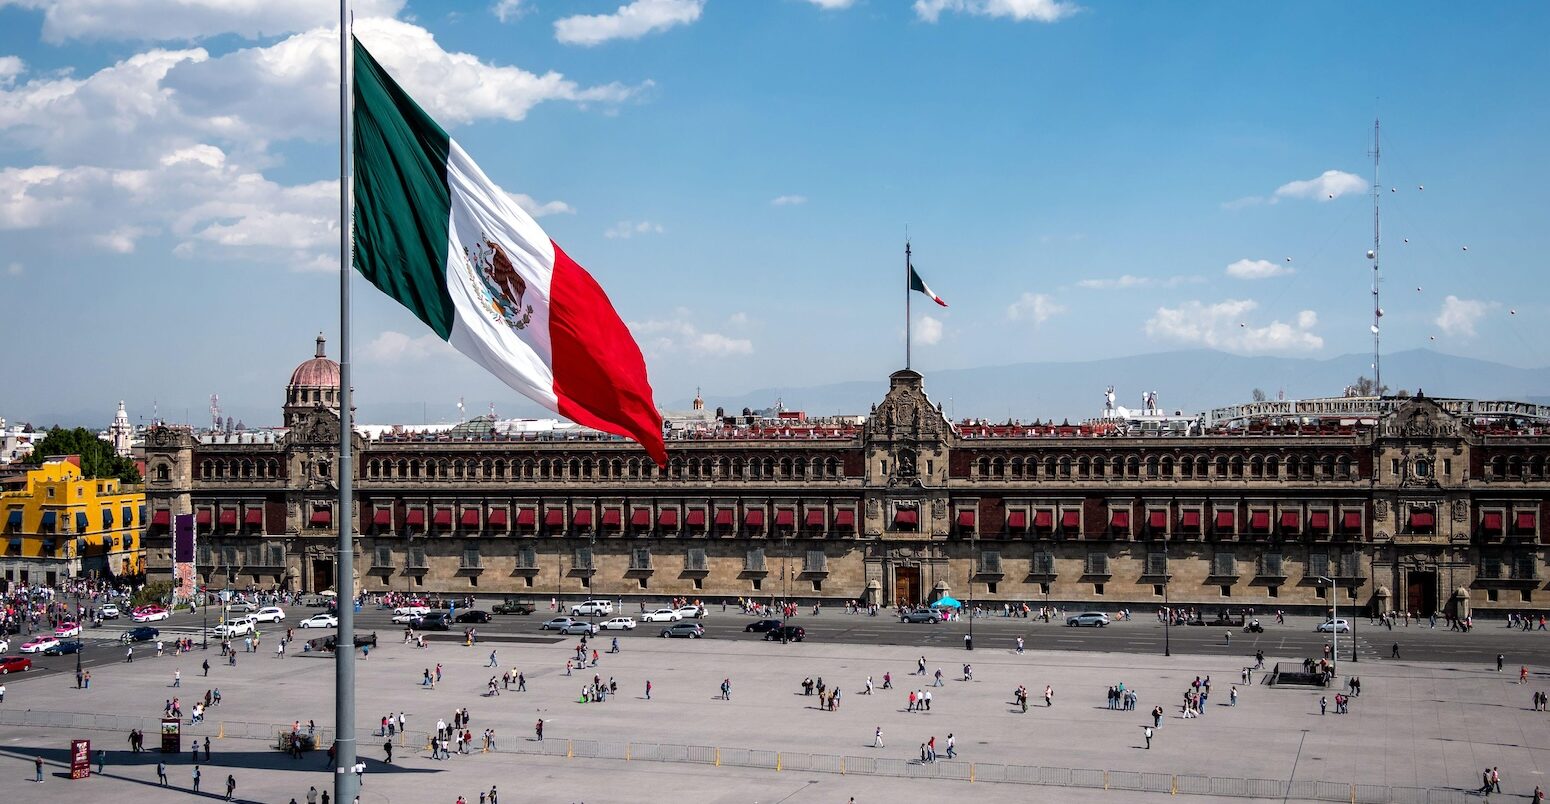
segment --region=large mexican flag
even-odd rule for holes
[[[354,44],[354,267],[382,291],[403,304],[439,336],[522,394],[575,423],[637,440],[659,465],[666,463],[661,419],[656,410],[641,351],[598,283],[560,248],[383,69],[357,40]]]

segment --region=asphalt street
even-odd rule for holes
[[[1289,618],[1284,626],[1262,618],[1265,631],[1259,635],[1221,626],[1178,626],[1165,628],[1152,613],[1136,613],[1132,621],[1119,621],[1102,628],[1070,628],[1056,622],[992,616],[974,620],[974,645],[981,649],[1009,649],[1021,635],[1028,649],[1162,655],[1166,648],[1174,654],[1252,657],[1260,649],[1270,656],[1320,657],[1331,635],[1316,633],[1314,618]],[[1510,669],[1524,663],[1534,668],[1550,665],[1550,632],[1524,632],[1506,628],[1501,621],[1484,622],[1468,633],[1429,628],[1424,622],[1387,628],[1356,619],[1356,657],[1358,662],[1388,661],[1393,645],[1399,644],[1402,659],[1443,663],[1452,668],[1494,667],[1496,654],[1503,654]],[[815,616],[809,609],[788,621],[805,629],[807,641],[818,643],[962,648],[969,622],[907,624],[884,612],[874,617],[831,608]],[[476,626],[481,641],[494,643],[570,640],[538,626],[554,615],[542,599],[536,614],[495,616],[490,623]],[[82,669],[123,661],[126,653],[118,635],[134,625],[125,618],[85,630]],[[743,631],[756,618],[712,604],[702,621],[707,639],[760,641],[765,635]],[[219,611],[211,608],[208,619],[182,612],[167,621],[149,624],[159,629],[164,643],[185,635],[201,642],[203,629],[219,622]],[[391,611],[368,608],[356,615],[358,632],[377,632],[383,643],[400,639],[404,627],[391,622]],[[74,673],[77,656],[34,656],[34,674]],[[602,636],[629,639],[658,637],[662,624],[640,623],[634,631],[605,631]],[[154,643],[137,643],[135,653],[138,660],[154,659]],[[1340,634],[1340,660],[1351,661],[1351,635]],[[297,642],[330,633],[322,629],[295,629]],[[264,629],[263,651],[272,651],[279,628]],[[460,625],[455,631],[426,634],[432,640],[463,639]],[[288,610],[288,623],[298,622],[313,611],[297,608]],[[12,636],[9,654],[17,654],[26,635]]]

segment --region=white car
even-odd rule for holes
[[[120,615],[120,611],[117,605],[113,604],[104,604],[101,609],[101,615],[103,619],[117,619]]]
[[[606,600],[589,600],[572,606],[569,613],[574,616],[604,616],[613,614],[613,602]]]
[[[624,616],[609,619],[600,624],[601,629],[606,630],[632,630],[636,628],[636,622],[631,617]]]
[[[298,627],[303,628],[338,628],[338,618],[332,614],[320,613],[305,619],[298,623]]]
[[[22,653],[41,653],[48,648],[53,646],[59,644],[60,640],[54,636],[48,635],[38,636],[31,640],[22,644],[20,651]]]
[[[706,613],[702,607],[694,605],[680,607],[676,612],[681,618],[696,619],[703,617]]]
[[[171,616],[167,610],[157,606],[153,606],[144,609],[138,610],[132,615],[132,621],[138,623],[143,623],[167,619]]]
[[[641,620],[648,623],[661,622],[676,622],[683,618],[677,611],[667,608],[662,608],[646,613],[641,616]]]
[[[0,653],[4,653],[9,651],[10,646],[10,642],[8,638],[4,637],[0,637]]]
[[[257,624],[255,620],[249,617],[245,617],[233,620],[217,626],[214,630],[215,635],[222,638],[228,638],[248,635],[253,633]]]
[[[412,617],[421,616],[430,613],[431,609],[424,606],[413,605],[396,608],[394,611],[395,622],[400,622],[396,618],[401,615],[408,615]]]
[[[283,622],[286,617],[285,612],[279,607],[263,607],[252,618],[259,622]]]
[[[394,613],[391,619],[393,623],[409,625],[418,620],[422,615],[410,613],[406,611],[400,611]]]
[[[1316,627],[1316,631],[1326,633],[1330,632],[1339,633],[1349,633],[1351,629],[1348,621],[1344,619],[1330,619],[1320,624]]]

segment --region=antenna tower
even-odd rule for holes
[[[218,432],[222,430],[223,424],[223,420],[219,403],[219,394],[212,394],[210,398],[210,411],[212,419],[212,431]]]
[[[1371,193],[1373,201],[1373,246],[1368,256],[1372,264],[1372,272],[1373,322],[1371,328],[1374,341],[1374,356],[1372,365],[1374,373],[1374,394],[1382,397],[1381,368],[1381,319],[1383,315],[1380,293],[1380,264],[1381,228],[1380,206],[1381,192],[1379,173],[1380,153],[1380,121],[1375,117],[1374,126],[1374,144],[1371,154],[1373,161],[1374,175]]]

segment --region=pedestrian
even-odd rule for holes
[[[725,678],[721,684],[721,694],[722,700],[730,701],[730,693],[731,687],[729,678]]]
[[[954,734],[950,732],[947,736],[946,741],[946,755],[948,759],[952,759],[956,757],[955,746],[955,741]]]
[[[1498,654],[1496,658],[1496,668],[1497,672],[1501,672],[1503,670],[1504,662],[1504,654]]]
[[[1477,792],[1483,795],[1487,796],[1491,793],[1493,788],[1490,768],[1485,768],[1482,773],[1482,786]]]
[[[161,761],[158,761],[157,766],[157,775],[160,786],[167,786],[168,782],[165,762]]]
[[[1145,748],[1149,750],[1154,732],[1152,726],[1143,726],[1143,732],[1145,740]]]
[[[99,749],[97,756],[97,773],[101,775],[104,771],[105,760],[106,756],[105,749]]]
[[[645,700],[651,700],[652,683],[648,678],[645,683]]]
[[[1400,659],[1400,645],[1396,642],[1392,644],[1391,651],[1391,659]]]
[[[1053,690],[1051,685],[1047,685],[1044,692],[1044,696],[1047,708],[1052,706]]]
[[[315,786],[311,786],[306,796],[307,804],[317,804],[318,792],[317,788]]]
[[[44,783],[44,774],[43,767],[44,763],[41,755],[35,755],[35,783]]]
[[[392,756],[393,746],[390,738],[384,742],[383,747],[385,754],[385,761],[388,765],[392,763]]]
[[[232,801],[234,797],[234,792],[236,787],[236,783],[233,775],[229,774],[226,783],[226,801]]]
[[[536,741],[542,742],[544,738],[543,735],[543,729],[544,723],[542,718],[537,720],[535,727]]]
[[[497,790],[496,786],[492,784],[488,798],[489,804],[498,804],[497,799]]]
[[[1233,686],[1230,690],[1229,700],[1229,706],[1236,706],[1238,695],[1237,687]]]
[[[916,699],[916,692],[912,689],[908,695],[908,699],[907,712],[914,712],[916,707],[917,700]]]
[[[1326,714],[1327,704],[1327,697],[1321,695],[1319,702],[1320,712],[1321,716]]]
[[[1154,723],[1153,724],[1154,728],[1160,728],[1160,722],[1163,715],[1163,708],[1159,705],[1152,710],[1152,714]]]
[[[198,793],[200,790],[200,784],[202,777],[201,769],[197,764],[193,769],[191,774],[192,784],[192,792]]]
[[[498,667],[497,655],[497,651],[492,650],[490,654],[489,661],[487,665],[489,667]]]
[[[172,686],[176,688],[181,687],[181,670],[177,669],[174,674],[174,678]]]
[[[873,748],[883,748],[884,746],[881,727],[880,725],[875,728]]]
[[[924,705],[925,711],[929,712],[931,710],[932,694],[930,690],[926,690],[924,693]]]
[[[209,667],[209,663],[206,658],[202,663],[203,676],[208,678]]]
[[[1024,638],[1020,636],[1016,640],[1016,654],[1024,654]]]
[[[1491,773],[1491,781],[1493,788],[1493,792],[1500,793],[1502,792],[1499,769],[1498,767],[1493,766]]]

